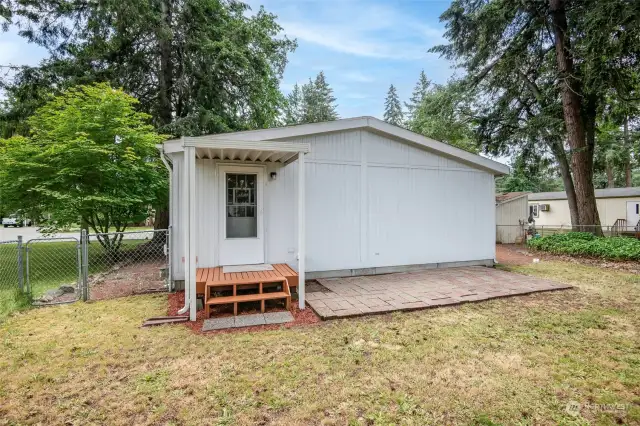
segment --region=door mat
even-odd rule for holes
[[[223,273],[232,273],[251,272],[270,271],[275,270],[271,264],[253,264],[251,265],[241,265],[223,266]]]

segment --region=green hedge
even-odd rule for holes
[[[529,247],[539,250],[545,251],[556,254],[596,257],[607,259],[624,260],[640,260],[640,240],[627,237],[597,237],[590,233],[578,232],[571,232],[563,234],[556,234],[540,238],[534,238],[528,242]]]

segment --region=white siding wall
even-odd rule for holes
[[[364,130],[355,130],[295,139],[310,143],[311,151],[306,157],[307,268],[309,272],[389,266],[493,259],[495,255],[495,211],[493,175],[464,164]],[[267,179],[264,198],[265,258],[268,263],[285,262],[295,266],[297,249],[297,166],[294,162],[286,166],[269,166],[266,172],[277,171],[276,181]],[[198,231],[197,235],[198,267],[216,266],[216,172],[215,161],[199,160],[196,165]],[[177,279],[183,278],[181,261],[175,269]],[[176,165],[174,159],[174,180],[181,181]],[[178,243],[177,251],[182,252],[182,245]]]
[[[509,244],[515,243],[518,236],[522,236],[522,229],[519,225],[519,220],[527,221],[528,215],[528,202],[527,195],[519,198],[496,205],[496,239],[498,243]]]

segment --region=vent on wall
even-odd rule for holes
[[[541,204],[540,206],[540,210],[546,212],[550,211],[550,205],[548,204]]]

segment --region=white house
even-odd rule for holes
[[[595,189],[596,202],[601,224],[610,227],[615,225],[631,232],[640,222],[640,187],[630,187],[626,188]],[[533,193],[529,195],[529,210],[537,225],[549,227],[571,227],[571,219],[566,192],[553,192]]]
[[[269,129],[183,138],[167,141],[160,147],[171,168],[171,223],[172,279],[185,281],[186,307],[195,320],[197,283],[212,282],[220,277],[201,278],[201,270],[222,265],[288,264],[298,272],[300,309],[304,309],[304,280],[315,277],[358,275],[393,272],[419,268],[470,265],[492,265],[495,257],[495,230],[494,177],[508,173],[506,166],[367,116],[328,122]]]

